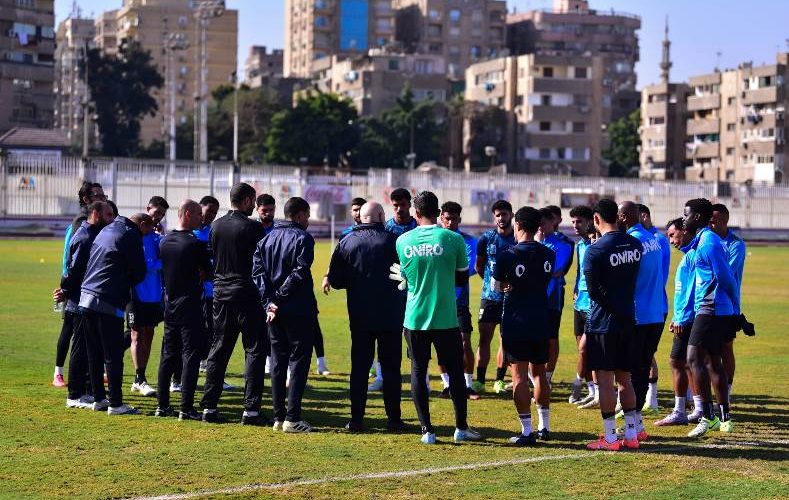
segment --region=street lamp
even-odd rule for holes
[[[199,161],[204,162],[208,161],[208,144],[207,121],[208,117],[207,84],[208,75],[207,62],[207,29],[210,19],[221,17],[225,11],[225,0],[200,0],[196,6],[194,15],[200,31],[200,49],[198,53],[200,70],[198,79],[199,83],[196,89],[196,101],[199,101],[199,113],[195,108],[195,134],[199,147],[194,148],[199,152]]]
[[[239,130],[238,94],[238,81],[237,72],[233,71],[231,74],[230,79],[234,89],[234,103],[233,126],[233,160],[234,164],[238,164],[238,152]]]
[[[493,168],[497,151],[495,147],[493,146],[486,146],[484,150],[485,154],[489,159],[489,164],[490,168]]]
[[[171,161],[177,160],[176,141],[176,75],[175,52],[185,50],[190,46],[187,37],[182,33],[170,33],[165,36],[164,44],[166,52],[166,58],[168,70],[170,100],[169,107],[169,157]]]

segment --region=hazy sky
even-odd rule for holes
[[[637,67],[639,87],[656,82],[658,78],[665,16],[669,15],[670,35],[672,43],[672,81],[683,80],[689,76],[711,72],[719,59],[721,68],[735,67],[743,61],[752,61],[757,64],[774,62],[776,51],[789,51],[789,0],[591,0],[591,7],[601,10],[615,10],[636,14],[642,17],[642,27],[639,33],[640,38],[641,60]],[[241,67],[251,45],[263,45],[274,48],[282,48],[284,41],[284,0],[227,0],[228,8],[239,9],[239,58]],[[122,0],[76,0],[85,15],[96,14],[122,5]],[[509,9],[525,10],[550,8],[553,0],[508,0]],[[55,0],[57,22],[67,17],[71,10],[72,0]]]

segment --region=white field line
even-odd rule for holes
[[[254,483],[238,486],[191,492],[137,497],[130,500],[185,500],[207,496],[253,492],[263,490],[274,490],[341,482],[377,479],[390,479],[468,470],[473,470],[560,460],[582,460],[590,458],[597,458],[606,452],[591,452],[556,455],[550,455],[507,460],[471,463],[451,466],[373,473],[369,473],[298,480],[276,483]],[[773,441],[747,441],[717,444],[713,443],[698,446],[690,445],[686,446],[654,447],[646,448],[644,452],[670,452],[695,448],[708,449],[739,449],[747,447],[773,445],[789,445],[789,440],[775,440]]]

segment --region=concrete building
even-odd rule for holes
[[[54,105],[53,85],[54,77],[55,32],[54,27],[54,0],[17,0],[15,1],[3,1],[0,7],[0,134],[16,127],[26,127],[41,128],[51,127]]]
[[[284,53],[282,49],[275,49],[269,52],[265,46],[252,46],[246,59],[244,69],[245,83],[251,87],[257,87],[266,86],[265,82],[269,79],[283,76],[283,67]]]
[[[395,32],[394,19],[391,0],[286,0],[285,9],[284,76],[289,77],[298,77],[305,78],[311,75],[313,61],[335,55],[344,56],[364,54],[370,49],[385,46],[393,41]]]
[[[603,175],[600,159],[604,138],[602,130],[602,105],[604,64],[601,57],[529,54],[498,58],[470,65],[466,72],[465,100],[496,106],[504,110],[507,116],[505,131],[506,154],[500,155],[499,160],[507,164],[508,171],[540,174],[545,173],[568,175]],[[464,128],[464,149],[468,154],[469,128],[467,119]]]
[[[84,129],[84,111],[88,97],[88,93],[84,71],[80,71],[81,62],[85,60],[86,51],[94,47],[94,40],[96,33],[95,25],[93,19],[82,19],[78,17],[69,17],[60,23],[56,32],[57,45],[55,55],[55,83],[54,88],[56,103],[54,114],[54,127],[63,131],[68,139],[73,144],[81,143]],[[93,129],[91,120],[89,126],[88,136],[91,137]]]
[[[185,123],[194,111],[200,71],[200,31],[195,9],[199,2],[188,0],[124,0],[123,6],[116,11],[107,12],[97,19],[96,45],[109,53],[115,52],[124,39],[134,39],[151,54],[153,60],[166,82],[165,86],[154,92],[160,110],[155,117],[146,117],[141,124],[141,140],[147,144],[155,139],[167,142],[167,125],[169,121],[169,102],[172,86],[175,90],[176,114],[176,123]],[[218,86],[229,84],[232,73],[237,70],[238,10],[225,9],[222,15],[208,20],[207,35],[207,80],[209,92]],[[165,50],[165,37],[169,34],[183,35],[189,43],[188,49],[174,52],[171,59],[175,67],[175,81],[168,79],[167,62],[169,54]]]
[[[535,54],[600,56],[603,62],[603,124],[627,115],[639,106],[640,94],[636,89],[636,78],[635,65],[639,59],[639,41],[637,33],[641,26],[640,17],[631,14],[590,9],[589,0],[554,0],[552,10],[534,10],[507,16],[507,45],[511,55]]]
[[[469,65],[484,59],[502,56],[505,42],[506,1],[500,0],[393,0],[392,4],[396,11],[396,40],[404,50],[410,53],[428,54],[442,56],[447,62],[447,73],[451,78],[462,80],[466,69]]]

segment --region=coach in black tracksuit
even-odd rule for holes
[[[314,295],[311,268],[314,258],[314,239],[306,230],[309,224],[310,206],[303,198],[293,197],[285,205],[284,209],[286,221],[275,223],[275,228],[258,245],[254,255],[253,276],[269,318],[268,328],[271,344],[272,405],[274,414],[275,426],[287,432],[310,432],[311,428],[302,418],[301,402],[307,379],[315,337],[318,327],[318,314],[317,303]],[[287,410],[285,404],[287,368],[290,364],[291,374],[287,396]]]
[[[201,405],[203,409],[203,422],[216,423],[222,420],[216,409],[222,390],[227,367],[240,332],[245,353],[245,380],[244,411],[241,421],[241,425],[268,425],[268,420],[260,414],[261,400],[263,388],[265,360],[269,347],[265,324],[265,313],[252,278],[252,257],[258,243],[263,237],[263,226],[249,217],[254,210],[256,192],[249,184],[239,183],[232,187],[230,194],[232,210],[212,224],[210,243],[214,253],[214,291],[213,310],[214,332],[213,343],[206,361],[206,380]]]
[[[347,304],[351,335],[351,368],[350,383],[351,419],[345,428],[355,432],[364,430],[363,420],[367,397],[367,381],[376,343],[378,347],[378,358],[382,370],[384,403],[388,421],[387,429],[395,431],[402,429],[400,401],[401,389],[402,328],[405,306],[405,298],[389,275],[391,265],[398,262],[396,247],[397,236],[384,229],[384,211],[380,204],[371,202],[364,205],[361,210],[362,223],[353,227],[352,231],[341,239],[332,256],[328,274],[328,281],[332,288],[347,289]]]

